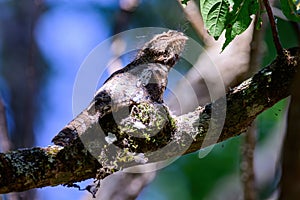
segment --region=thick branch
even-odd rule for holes
[[[216,141],[216,135],[206,135],[211,121],[211,111],[213,107],[218,108],[222,99],[198,109],[191,113],[174,118],[172,127],[176,127],[176,129],[168,130],[163,130],[172,133],[172,139],[168,142],[175,151],[170,151],[168,155],[162,155],[151,160],[152,161],[159,161],[174,156],[179,156],[177,149],[189,145],[184,154],[194,152],[216,142],[221,142],[245,132],[250,124],[259,114],[290,94],[290,88],[294,75],[299,67],[300,63],[300,48],[294,48],[283,58],[278,58],[271,64],[260,71],[251,78],[245,81],[237,87],[231,90],[226,97],[227,109],[225,123],[220,136]],[[97,170],[101,172],[99,178],[103,178],[118,170],[118,168],[103,166],[87,151],[81,143],[76,143],[73,145],[64,147],[50,146],[46,148],[37,148],[19,150],[0,154],[0,193],[6,193],[14,191],[23,191],[33,188],[63,184],[68,184],[95,177],[97,173]],[[157,149],[156,143],[152,143],[153,147],[147,147],[147,149]],[[203,145],[204,137],[207,142]],[[131,166],[138,163],[131,162]],[[186,142],[192,140],[191,144]],[[288,57],[290,60],[283,60]],[[100,148],[105,149],[104,145]]]

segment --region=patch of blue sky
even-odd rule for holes
[[[77,72],[81,64],[90,51],[109,36],[109,28],[103,16],[99,13],[87,6],[79,8],[75,6],[70,6],[64,5],[54,7],[42,15],[37,24],[35,32],[35,36],[40,49],[51,68],[51,74],[46,88],[44,94],[47,99],[47,103],[43,107],[42,117],[44,122],[36,128],[39,135],[37,138],[37,145],[44,146],[49,145],[53,136],[73,118],[72,109],[72,96],[73,86]],[[40,190],[39,197],[46,200],[55,199],[81,199],[83,195],[87,195],[87,192],[77,192],[77,189],[68,189],[64,187],[56,187],[54,188],[48,187]],[[78,2],[82,3],[84,1],[73,0],[72,5]],[[81,186],[87,185],[89,181],[87,181]]]

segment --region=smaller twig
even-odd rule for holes
[[[244,139],[244,143],[242,147],[242,160],[240,164],[241,174],[241,180],[243,184],[244,194],[244,199],[247,200],[252,200],[256,199],[255,181],[254,160],[254,153],[256,145],[256,126],[255,122],[254,122],[247,132]]]
[[[0,98],[0,147],[3,152],[10,150],[11,145],[10,145],[11,143],[9,139],[8,134],[7,121],[5,111],[5,106],[3,101],[1,97]]]
[[[251,126],[245,135],[244,145],[242,143],[242,151],[241,174],[241,178],[243,186],[244,192],[244,200],[252,200],[257,199],[257,195],[255,186],[256,176],[254,168],[254,153],[256,146],[256,122],[253,122]],[[263,38],[265,34],[266,26],[264,23],[260,30],[253,29],[253,37],[251,45],[250,57],[249,64],[249,70],[246,77],[251,76],[256,72],[257,72],[262,62],[263,56],[262,44]],[[258,23],[260,12],[255,17],[254,24]],[[260,2],[260,8],[263,8],[262,2]],[[267,16],[263,16],[265,20]]]
[[[204,24],[203,19],[200,12],[201,12],[196,4],[193,0],[189,1],[188,2],[186,7],[183,6],[181,2],[182,2],[182,0],[178,0],[179,4],[185,15],[187,20],[188,20],[196,32],[199,37],[204,43],[207,46],[211,46],[214,41],[214,40],[208,33],[204,26]]]
[[[270,5],[268,0],[263,0],[265,8],[266,8],[267,13],[271,26],[273,39],[276,49],[278,55],[282,55],[284,53],[283,48],[280,41],[279,36],[275,19]]]

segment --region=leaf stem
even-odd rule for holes
[[[282,55],[284,51],[280,41],[278,32],[277,27],[273,13],[271,7],[269,3],[269,0],[263,0],[265,8],[266,8],[267,13],[271,26],[273,39],[276,49],[278,55]]]

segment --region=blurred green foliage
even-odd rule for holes
[[[222,178],[234,174],[239,175],[240,171],[239,167],[240,163],[240,152],[243,136],[240,136],[216,145],[214,148],[207,156],[202,159],[198,159],[198,153],[183,156],[171,165],[158,172],[156,179],[144,190],[145,196],[142,192],[142,199],[154,199],[167,199],[182,200],[180,199],[193,200],[206,199],[209,194],[216,189],[215,186]],[[261,144],[272,136],[272,132],[278,123],[282,120],[287,104],[287,99],[283,99],[271,108],[260,114],[257,120],[258,131],[257,140],[259,146]],[[278,19],[278,28],[281,41],[284,47],[287,48],[297,46],[297,36],[290,22]],[[268,27],[264,39],[265,46],[263,58],[262,68],[270,63],[276,56],[276,51],[274,45],[270,27]],[[275,179],[259,191],[262,193],[258,195],[263,199],[267,198],[272,192],[277,183],[276,176]],[[159,193],[153,194],[154,190]],[[262,23],[269,23],[267,20]]]
[[[281,8],[284,14],[288,19],[296,22],[300,22],[300,4],[299,0],[280,0],[281,6]]]

